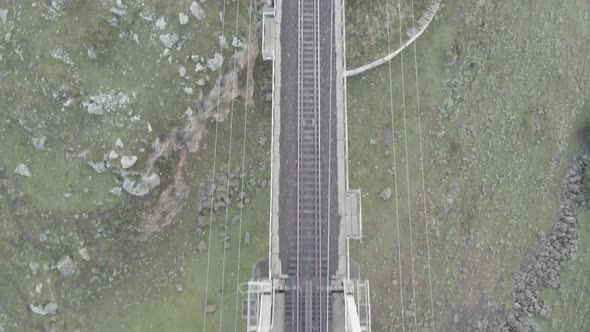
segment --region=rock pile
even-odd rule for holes
[[[548,234],[541,232],[534,252],[526,259],[514,281],[514,301],[512,307],[504,314],[491,314],[495,317],[485,317],[469,323],[471,331],[497,331],[506,332],[539,331],[540,327],[533,317],[547,317],[547,308],[539,293],[542,288],[556,288],[560,287],[559,273],[567,266],[567,261],[577,254],[579,245],[579,234],[578,209],[587,208],[590,203],[590,197],[583,187],[582,179],[584,171],[590,164],[590,156],[579,154],[574,157],[573,164],[568,170],[561,186],[561,193],[559,217]]]
[[[247,197],[247,191],[253,191],[258,192],[266,187],[267,181],[263,179],[257,180],[256,174],[257,170],[255,167],[247,167],[242,171],[241,167],[236,167],[235,169],[228,172],[222,169],[218,174],[215,180],[215,185],[213,185],[212,176],[209,176],[207,181],[204,183],[203,188],[199,196],[201,197],[197,211],[198,213],[203,214],[205,210],[213,209],[216,212],[221,209],[225,209],[226,206],[234,202],[237,208],[241,208],[249,204],[251,198]],[[242,177],[244,177],[244,192],[241,192]]]

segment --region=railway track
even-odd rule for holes
[[[320,125],[321,121],[320,110],[320,0],[298,0],[298,56],[297,141],[297,206],[296,235],[290,237],[289,245],[297,255],[289,258],[288,269],[290,287],[286,295],[286,317],[291,332],[320,332],[326,330],[327,312],[327,281],[328,267],[325,252],[324,234],[322,227],[321,204],[322,200],[321,185],[321,136]]]

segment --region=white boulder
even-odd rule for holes
[[[204,20],[202,19],[206,18],[206,13],[196,1],[193,1],[193,2],[190,7],[190,11],[192,15],[193,16],[197,19],[200,20]]]
[[[188,15],[184,13],[179,13],[179,19],[180,25],[184,25],[188,23],[189,21],[189,15]]]
[[[16,167],[15,172],[17,174],[26,177],[30,178],[32,175],[29,168],[26,164],[20,164]]]
[[[121,165],[123,169],[127,169],[130,168],[137,162],[138,158],[138,157],[133,155],[131,156],[127,156],[125,155],[121,157]]]

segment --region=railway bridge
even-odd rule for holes
[[[360,190],[351,190],[348,185],[348,151],[347,147],[344,4],[342,0],[269,0],[263,11],[263,58],[273,63],[273,96],[271,189],[269,258],[268,275],[261,279],[249,281],[245,310],[248,331],[273,332],[292,332],[371,331],[369,291],[369,282],[360,278],[359,270],[349,257],[349,241],[362,239],[362,206]]]

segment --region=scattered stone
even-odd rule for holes
[[[121,92],[117,93],[111,92],[112,93],[104,94],[102,93],[95,96],[91,96],[88,101],[82,103],[85,108],[89,114],[96,115],[104,115],[112,112],[120,108],[126,106],[130,102],[130,98],[126,95]]]
[[[245,234],[244,244],[247,245],[249,244],[251,240],[251,236],[250,232],[247,231]]]
[[[196,84],[197,86],[201,86],[201,87],[206,85],[206,81],[204,79],[200,79],[198,80],[197,80]]]
[[[207,245],[205,241],[206,240],[201,240],[198,244],[196,249],[199,253],[203,253],[207,251],[208,249]]]
[[[234,36],[232,40],[232,46],[236,48],[244,48],[246,47],[244,43],[236,37]]]
[[[164,34],[159,36],[159,40],[164,44],[166,48],[170,49],[174,47],[175,45],[179,40],[179,36],[175,34]]]
[[[57,303],[53,302],[49,302],[45,305],[44,310],[45,312],[50,315],[56,315],[58,310],[58,306]]]
[[[48,315],[47,314],[47,312],[42,306],[38,306],[31,304],[29,306],[32,312],[39,315],[44,316]]]
[[[51,0],[51,2],[50,3],[52,8],[57,11],[62,11],[66,9],[68,5],[69,1],[70,0]]]
[[[36,275],[39,267],[39,263],[34,262],[30,262],[29,265],[29,266],[31,270],[32,275]]]
[[[110,12],[115,15],[121,17],[125,17],[127,15],[127,11],[123,9],[112,7],[111,9],[110,7]]]
[[[200,64],[202,63],[197,63],[195,66],[195,72],[197,73],[203,70],[205,68]]]
[[[103,173],[107,170],[105,161],[99,161],[97,162],[87,162],[88,165],[97,173]]]
[[[144,196],[148,194],[153,189],[160,185],[160,179],[159,175],[155,173],[151,173],[151,174],[147,176],[142,174],[140,181],[136,181],[125,177],[125,179],[122,186],[125,191],[132,195],[137,196]]]
[[[39,241],[43,243],[47,241],[47,235],[45,233],[41,233],[39,236]]]
[[[183,91],[188,94],[191,95],[194,93],[193,89],[190,87],[187,87],[183,88]]]
[[[120,138],[117,138],[116,143],[115,142],[116,147],[121,148],[125,147],[124,146],[124,145]]]
[[[176,284],[176,288],[178,292],[183,292],[183,285],[181,284]]]
[[[70,66],[75,65],[73,61],[66,52],[66,51],[59,47],[54,49],[51,52],[51,56],[55,59],[65,64]]]
[[[166,27],[166,21],[164,17],[159,17],[155,24],[156,29],[160,30],[164,30]]]
[[[227,42],[226,37],[222,35],[220,35],[219,38],[219,43],[221,48],[225,49],[229,48],[229,46]]]
[[[19,175],[30,178],[32,175],[29,168],[26,164],[20,164],[16,167],[15,172],[18,176]]]
[[[180,66],[178,70],[180,78],[181,77],[185,77],[186,73],[186,68],[184,66]]]
[[[223,58],[221,54],[216,52],[213,58],[207,60],[207,65],[210,71],[216,71],[220,69],[223,63]]]
[[[184,13],[179,13],[179,19],[180,25],[184,25],[188,23],[189,21],[189,15],[188,15]]]
[[[75,271],[74,263],[71,257],[69,256],[65,256],[61,258],[57,264],[57,268],[62,275],[67,277],[73,275]]]
[[[98,58],[97,57],[96,51],[94,47],[95,46],[90,46],[87,50],[87,54],[89,58],[93,60]]]
[[[85,247],[83,247],[79,249],[78,252],[79,253],[83,260],[88,261],[91,259],[89,253],[88,254],[88,249]]]
[[[207,304],[206,308],[206,312],[209,313],[215,313],[217,309],[217,305],[215,304]]]
[[[123,157],[122,155],[120,162],[121,162],[121,166],[123,169],[127,169],[130,168],[137,162],[138,158],[138,157],[133,155],[131,156],[124,155]]]
[[[119,158],[119,154],[113,150],[111,150],[108,155],[108,159],[113,160],[115,160]]]
[[[390,199],[392,194],[392,190],[391,187],[387,187],[383,189],[379,195],[379,196],[382,200],[386,201]]]
[[[109,192],[115,196],[120,197],[122,193],[123,188],[121,187],[116,187],[112,188]]]
[[[200,20],[204,20],[202,19],[206,18],[206,13],[196,1],[193,1],[193,2],[190,7],[190,11],[192,15],[193,16],[197,19]]]

